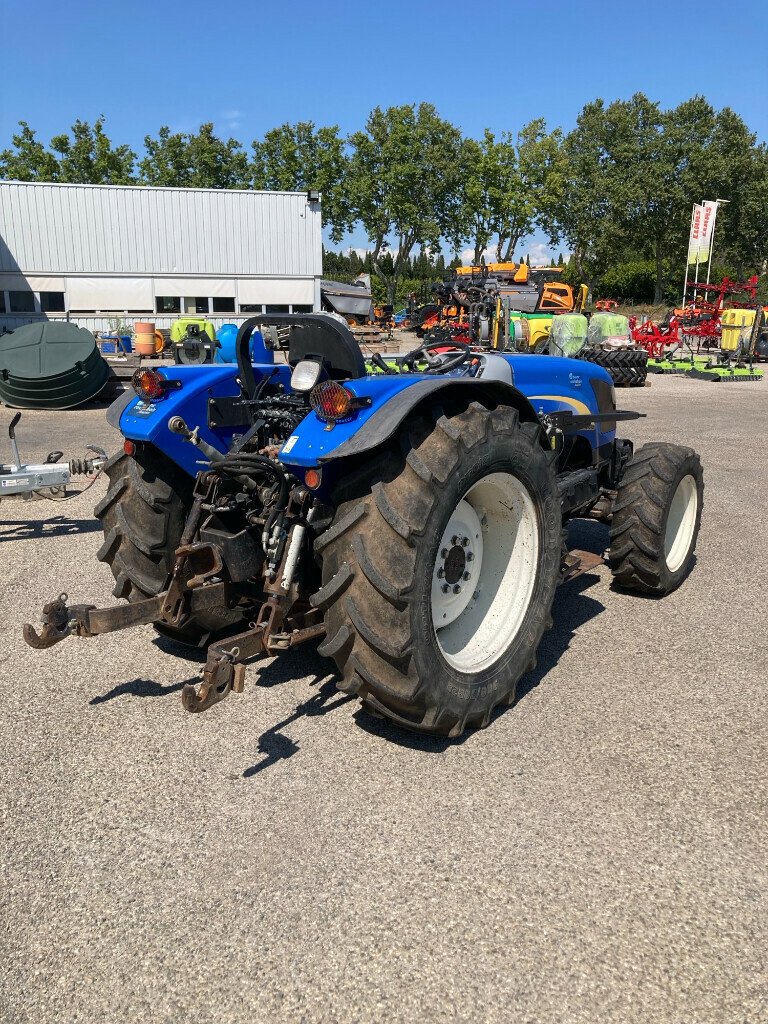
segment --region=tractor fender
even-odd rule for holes
[[[423,379],[395,394],[363,421],[360,428],[335,449],[321,456],[318,461],[323,464],[372,451],[391,438],[406,418],[424,407],[449,398],[459,398],[468,404],[475,400],[492,407],[507,406],[517,409],[521,420],[528,422],[539,422],[538,416],[527,397],[515,387],[502,381],[436,377],[432,379]],[[542,434],[541,445],[548,448],[546,440]]]

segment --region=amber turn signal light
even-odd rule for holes
[[[334,380],[329,380],[315,386],[310,393],[310,404],[320,419],[331,422],[335,422],[346,419],[354,410],[371,405],[371,398],[360,398]]]
[[[181,388],[181,381],[169,380],[162,376],[155,369],[139,369],[133,375],[131,383],[134,390],[139,397],[146,400],[156,400],[162,398],[166,391]]]

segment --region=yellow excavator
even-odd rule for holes
[[[548,313],[581,312],[585,305],[588,289],[584,284],[576,290],[561,280],[563,268],[541,267],[531,268],[525,263],[506,262],[456,268],[453,284],[453,295],[458,303],[467,308],[480,301],[490,291],[507,301],[508,307],[523,313]]]

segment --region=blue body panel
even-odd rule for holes
[[[238,396],[237,369],[232,365],[179,366],[161,368],[160,373],[169,380],[178,380],[182,386],[151,405],[134,399],[121,414],[120,427],[126,438],[155,445],[191,475],[195,475],[204,464],[198,450],[179,435],[171,433],[167,425],[171,416],[180,415],[191,428],[199,427],[200,436],[224,453],[229,449],[234,434],[243,432],[244,428],[208,428],[207,403],[210,397]],[[582,414],[599,411],[597,398],[590,382],[596,380],[612,385],[610,375],[601,367],[583,361],[551,356],[523,355],[504,355],[512,367],[514,386],[527,397],[537,413],[567,411]],[[283,446],[279,459],[289,468],[295,467],[297,472],[316,465],[350,438],[395,395],[423,380],[436,378],[423,374],[369,376],[347,382],[346,386],[357,396],[371,398],[371,405],[355,412],[347,422],[336,423],[331,430],[313,411],[307,415]],[[257,378],[274,374],[273,381],[289,388],[290,366],[273,364],[253,364]],[[593,448],[611,443],[615,432],[595,428],[579,432]]]
[[[539,355],[521,355],[507,357],[513,368],[515,385],[529,400],[537,413],[547,413],[570,410],[577,414],[599,413],[597,398],[591,384],[593,380],[601,381],[613,389],[613,381],[608,371],[598,365],[581,360],[562,357]],[[615,437],[615,431],[597,427],[577,432],[594,447],[601,447],[612,442]]]
[[[612,386],[612,380],[607,371],[597,365],[578,360],[542,355],[511,355],[503,357],[512,365],[514,386],[529,399],[537,413],[550,413],[558,411],[570,411],[577,415],[598,412],[598,402],[590,383],[594,378]],[[284,445],[279,458],[286,465],[304,469],[315,466],[357,432],[393,395],[422,380],[435,380],[434,376],[410,374],[393,376],[374,376],[348,382],[345,386],[359,397],[372,397],[372,406],[357,412],[349,422],[336,423],[331,431],[314,413],[310,413]],[[594,448],[610,443],[616,432],[593,428],[578,432]]]
[[[191,428],[199,427],[200,436],[224,453],[229,449],[234,433],[244,433],[244,428],[208,428],[207,401],[212,397],[237,396],[240,390],[236,381],[237,371],[236,365],[176,365],[160,369],[160,374],[167,379],[181,381],[181,388],[166,393],[162,399],[148,405],[137,398],[128,405],[120,417],[120,429],[126,438],[155,445],[193,477],[206,465],[200,452],[180,435],[172,433],[167,425],[171,416],[181,416]],[[275,373],[274,381],[288,385],[291,371],[289,365],[254,365],[258,377]]]

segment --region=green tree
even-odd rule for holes
[[[104,131],[104,117],[99,117],[92,126],[86,121],[76,120],[69,133],[63,133],[51,139],[51,149],[59,155],[58,181],[76,183],[127,185],[135,182],[134,168],[137,154],[126,144],[114,146]]]
[[[348,185],[352,214],[363,226],[373,247],[371,255],[373,271],[386,288],[387,302],[394,303],[398,283],[414,246],[426,245],[438,250],[441,236],[450,237],[459,203],[461,136],[457,128],[440,117],[433,104],[423,103],[382,109],[378,107],[370,114],[364,131],[355,132],[349,139],[353,151],[350,159]]]
[[[654,302],[661,302],[672,266],[684,263],[692,203],[708,198],[728,198],[732,204],[723,213],[732,251],[754,262],[762,245],[751,225],[761,221],[760,200],[752,207],[750,197],[760,192],[752,186],[763,179],[763,164],[753,136],[740,118],[727,108],[718,113],[699,95],[666,112],[641,93],[606,106],[601,99],[584,107],[573,132],[564,140],[569,169],[567,187],[554,236],[566,238],[571,244],[576,267],[592,285],[613,264],[639,255],[655,262]]]
[[[482,254],[495,238],[496,261],[510,261],[520,241],[538,225],[549,230],[562,193],[565,177],[562,162],[562,135],[559,129],[547,134],[544,119],[537,119],[525,125],[516,138],[507,132],[498,139],[487,129],[481,141],[468,139],[463,142],[461,157],[462,177],[461,200],[455,228],[448,238],[458,247],[465,239],[474,246],[474,264],[479,264]]]
[[[564,195],[552,230],[553,240],[565,239],[570,245],[572,254],[566,274],[569,283],[587,282],[590,288],[627,247],[626,233],[615,221],[615,180],[607,174],[612,164],[606,150],[608,143],[605,107],[601,99],[583,107],[579,115],[576,128],[565,138],[563,146],[565,175]]]
[[[201,125],[198,133],[172,133],[166,125],[161,127],[156,138],[147,135],[144,140],[146,155],[139,163],[140,180],[142,184],[172,187],[225,188],[235,189],[248,188],[250,181],[248,158],[239,141],[232,138],[225,141],[215,135],[213,123],[206,123]]]
[[[59,166],[57,158],[44,147],[26,121],[18,121],[20,131],[13,135],[11,141],[12,147],[0,152],[0,179],[54,182],[59,180]]]
[[[736,113],[726,108],[717,113],[707,156],[706,171],[710,179],[708,198],[721,198],[731,200],[719,208],[715,240],[715,258],[731,264],[738,278],[760,270],[768,255],[768,151],[765,144],[757,145],[755,137]]]
[[[323,224],[330,229],[332,239],[337,242],[352,225],[346,180],[348,164],[344,140],[339,137],[339,128],[335,125],[316,128],[313,122],[300,122],[294,125],[286,123],[267,132],[262,140],[254,140],[251,170],[254,187],[261,189],[297,191],[316,189],[321,192]]]

